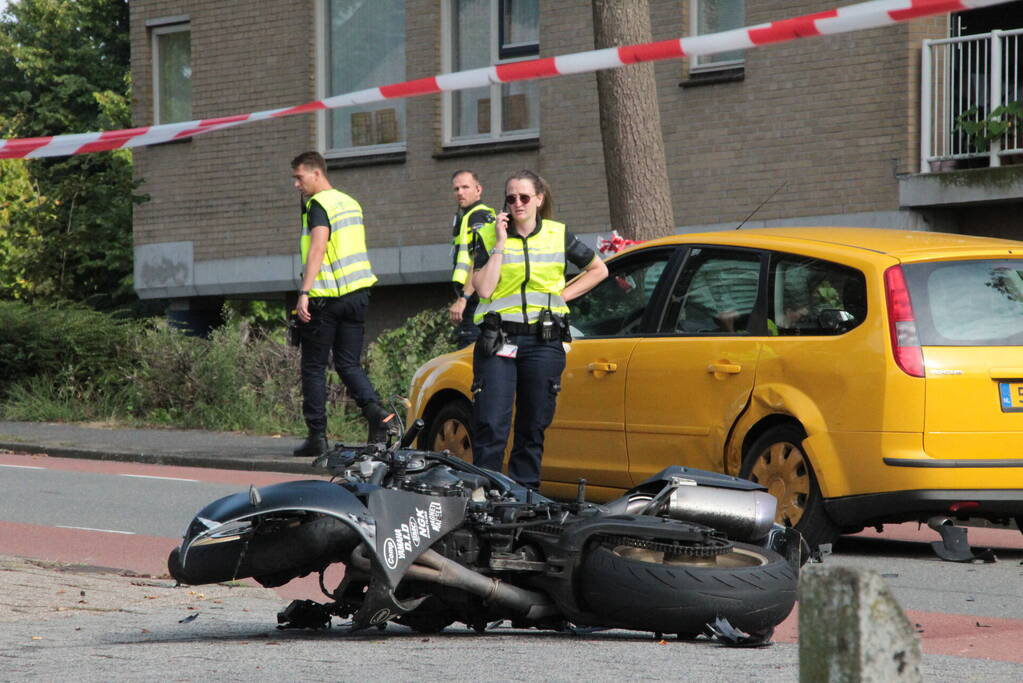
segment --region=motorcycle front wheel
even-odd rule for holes
[[[751,635],[767,634],[791,613],[796,597],[797,573],[782,556],[762,547],[736,542],[730,550],[713,557],[672,556],[658,551],[624,545],[595,545],[586,555],[579,572],[582,595],[593,612],[624,628],[678,634],[682,637],[692,637],[705,631],[705,626],[719,618],[726,618],[731,625]]]

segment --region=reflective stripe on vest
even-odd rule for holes
[[[314,199],[325,210],[330,224],[330,234],[323,260],[309,293],[309,297],[338,297],[373,285],[377,280],[373,273],[366,249],[365,236],[361,206],[351,197],[335,189],[328,189],[320,192],[307,200],[302,218],[301,253],[304,266],[308,268],[307,260],[311,236],[308,220],[308,211]]]
[[[460,220],[458,234],[453,238],[454,256],[454,267],[451,280],[464,286],[473,267],[473,262],[470,250],[471,244],[472,228],[477,226],[469,226],[469,217],[480,210],[488,211],[491,215],[495,214],[494,209],[482,204],[477,204],[467,210]]]
[[[481,299],[474,318],[475,323],[480,323],[487,312],[494,311],[501,314],[502,320],[523,323],[533,323],[537,321],[541,310],[550,308],[554,314],[564,315],[570,312],[560,293],[565,289],[565,224],[549,220],[543,220],[540,229],[535,234],[523,239],[510,237],[505,243],[501,272],[497,286],[489,299]],[[488,252],[496,242],[496,226],[489,225],[478,231]]]

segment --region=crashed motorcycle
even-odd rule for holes
[[[669,467],[605,505],[585,501],[585,480],[580,480],[576,500],[560,503],[525,488],[499,472],[482,469],[448,454],[409,448],[422,424],[420,420],[392,445],[376,444],[355,448],[339,446],[313,464],[332,477],[275,484],[222,498],[202,508],[188,527],[182,543],[169,557],[169,573],[182,584],[209,584],[251,577],[269,588],[315,572],[328,602],[295,601],[277,616],[281,628],[329,627],[332,618],[350,619],[353,630],[395,622],[419,632],[435,633],[457,621],[481,632],[494,622],[510,621],[513,627],[563,630],[584,627],[631,629],[693,638],[720,623],[751,639],[764,641],[793,608],[804,545],[797,531],[774,524],[776,501],[763,487],[746,480],[684,467]],[[325,585],[324,570],[335,562],[345,564],[344,578],[331,590]]]

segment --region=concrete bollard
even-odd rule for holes
[[[920,648],[914,629],[884,580],[875,572],[861,569],[820,565],[806,565],[802,570],[798,588],[799,622],[800,681],[804,683],[836,683],[870,681],[886,682],[909,682],[922,681],[920,670]]]

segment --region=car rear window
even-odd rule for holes
[[[1006,346],[1023,345],[1023,259],[990,259],[909,264],[903,266],[910,292],[920,343],[925,346]]]

